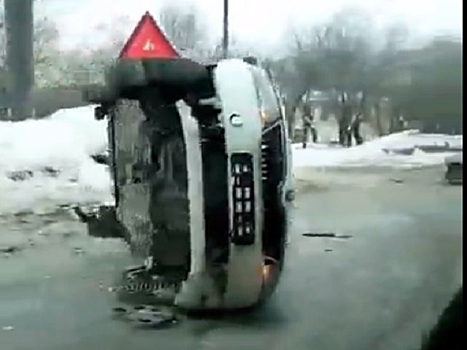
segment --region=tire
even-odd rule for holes
[[[178,59],[130,60],[123,59],[114,64],[107,75],[107,84],[110,90],[116,90],[119,97],[134,98],[133,94],[141,88],[149,86],[158,86],[162,87],[166,86],[177,89],[184,90],[188,90],[201,81],[209,78],[209,73],[206,67],[190,60],[177,58]]]

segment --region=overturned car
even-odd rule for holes
[[[106,86],[87,90],[84,98],[96,105],[95,117],[108,119],[109,158],[115,201],[114,206],[100,207],[98,214],[88,215],[78,210],[93,236],[122,238],[128,243],[134,256],[145,262],[142,266],[125,271],[127,290],[148,294],[154,303],[165,302],[189,310],[241,309],[255,306],[266,300],[276,287],[284,264],[289,203],[294,197],[291,173],[291,152],[284,115],[268,74],[252,60],[228,59],[207,66],[179,56],[173,51],[163,57],[130,57],[122,55],[109,73]],[[143,20],[157,26],[147,13]]]

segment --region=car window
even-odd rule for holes
[[[270,81],[264,72],[259,70],[252,70],[254,81],[256,86],[260,101],[260,106],[267,117],[267,124],[281,117],[280,108],[275,91]]]

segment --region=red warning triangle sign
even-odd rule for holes
[[[128,40],[123,47],[118,58],[133,59],[152,59],[175,58],[179,57],[178,53],[161,30],[154,19],[149,12],[146,12],[139,22]]]

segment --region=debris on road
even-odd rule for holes
[[[74,232],[66,232],[62,234],[62,236],[64,239],[68,239],[76,235],[78,233]]]
[[[175,314],[171,311],[167,309],[157,308],[153,306],[147,305],[139,305],[129,309],[122,307],[116,307],[112,309],[114,315],[127,321],[134,322],[136,325],[159,329],[174,325],[174,324],[178,323],[178,319]]]
[[[52,168],[53,167],[46,166],[42,168],[41,171],[44,175],[46,175],[50,177],[56,177],[60,174],[60,170]]]
[[[5,247],[0,247],[0,252],[6,254],[13,254],[18,252],[22,250],[22,248],[18,246],[7,246]]]
[[[30,179],[34,177],[35,173],[31,170],[30,169],[26,169],[24,170],[20,170],[10,171],[6,173],[6,177],[11,180],[16,182],[25,181]],[[38,172],[48,177],[52,177],[56,178],[60,173],[60,170],[53,168],[49,166],[44,166],[46,167],[40,168]]]
[[[24,181],[33,177],[33,172],[29,170],[24,170],[20,171],[15,171],[7,172],[6,177],[11,180],[14,181]]]
[[[79,255],[80,255],[84,254],[84,250],[83,249],[79,247],[75,247],[73,250],[74,254]]]
[[[350,235],[341,235],[333,233],[304,233],[301,235],[305,237],[316,238],[325,238],[344,239],[348,239],[353,237]]]
[[[50,233],[46,232],[42,231],[44,230],[40,230],[36,233],[40,236],[44,236],[45,237],[50,236]]]

